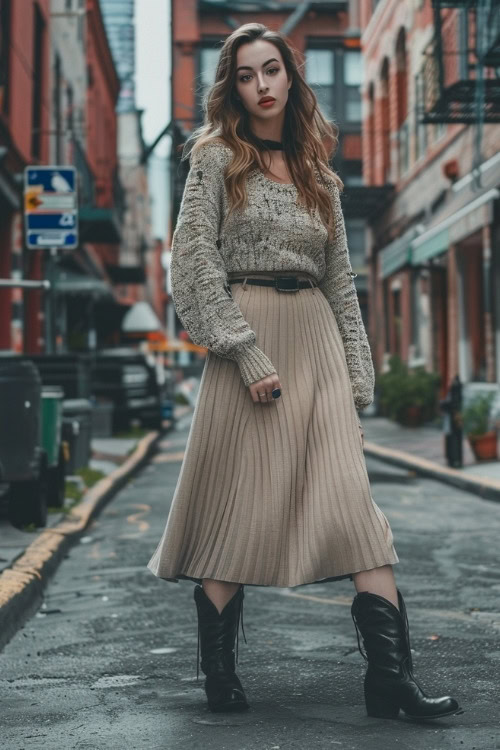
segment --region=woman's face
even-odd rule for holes
[[[251,121],[266,121],[273,120],[279,115],[281,121],[288,98],[288,91],[292,82],[288,77],[280,52],[277,47],[270,42],[261,39],[241,45],[237,52],[236,69],[236,91],[249,114]],[[272,97],[274,101],[266,105],[258,103],[264,97]]]

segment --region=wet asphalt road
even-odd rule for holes
[[[0,745],[4,750],[139,749],[313,750],[317,748],[429,750],[492,750],[500,747],[499,671],[500,663],[500,506],[431,480],[409,476],[405,471],[368,459],[373,496],[390,520],[401,562],[395,566],[397,580],[407,602],[416,677],[430,693],[455,695],[466,710],[462,715],[420,725],[402,718],[397,721],[370,719],[365,714],[361,683],[366,665],[358,651],[350,610],[354,587],[350,580],[285,589],[246,586],[244,622],[248,644],[240,638],[238,671],[252,708],[243,715],[213,714],[206,708],[202,672],[196,684],[197,627],[192,582],[169,583],[155,578],[145,567],[162,533],[189,429],[189,416],[165,437],[154,460],[119,493],[66,558],[48,587],[43,608],[21,629],[0,655]]]

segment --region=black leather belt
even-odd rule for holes
[[[300,280],[295,276],[288,276],[284,277],[277,277],[273,279],[262,279],[247,277],[245,283],[253,285],[272,286],[279,291],[287,292],[288,291],[297,291],[303,288],[311,288],[311,283],[315,288],[318,284],[314,281],[304,280]],[[228,284],[241,283],[245,281],[245,277],[241,278],[236,278],[228,279]]]

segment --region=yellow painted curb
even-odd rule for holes
[[[94,485],[64,519],[54,527],[45,529],[39,534],[14,563],[0,574],[0,648],[5,645],[19,628],[40,605],[43,589],[50,575],[57,567],[69,547],[86,528],[98,511],[148,457],[160,435],[154,430],[142,438],[133,452],[117,469]]]

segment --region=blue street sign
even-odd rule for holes
[[[27,217],[29,230],[42,229],[57,229],[61,228],[66,229],[75,229],[76,217],[74,213],[68,212],[63,214],[29,214]]]
[[[24,205],[26,240],[28,249],[55,247],[63,249],[75,249],[78,245],[78,213],[76,168],[71,166],[37,166],[26,167],[24,174]]]
[[[76,171],[74,167],[40,166],[35,166],[26,168],[28,186],[37,185],[42,185],[45,192],[58,192],[61,190],[74,192],[76,183],[75,174]]]

